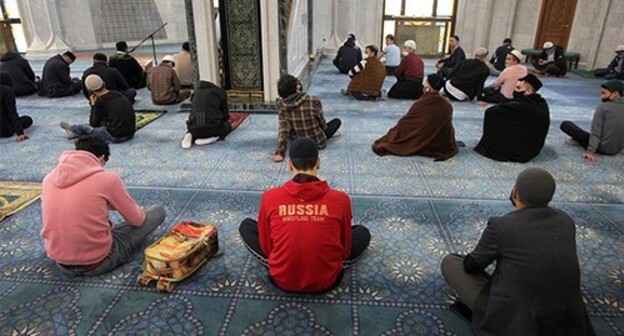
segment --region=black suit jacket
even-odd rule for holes
[[[550,62],[555,64],[562,72],[562,76],[563,74],[564,76],[567,71],[567,65],[565,57],[565,53],[562,47],[558,46],[555,46],[554,62]],[[545,50],[543,50],[538,57],[538,59],[547,60],[548,56]]]
[[[472,329],[476,335],[492,335],[521,336],[544,335],[553,336],[562,335],[595,335],[583,302],[580,289],[580,271],[576,250],[575,225],[572,219],[562,211],[548,207],[519,209],[501,217],[491,217],[475,250],[465,258],[464,267],[468,273],[480,272],[496,260],[496,268],[490,279],[478,297],[473,310]]]

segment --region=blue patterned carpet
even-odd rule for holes
[[[168,107],[169,113],[140,130],[131,142],[113,145],[108,169],[119,172],[140,205],[163,204],[167,210],[167,221],[150,239],[159,238],[168,227],[184,219],[217,224],[220,231],[220,243],[226,253],[212,260],[168,296],[136,285],[142,259],[141,253],[129,264],[105,276],[89,278],[67,278],[45,256],[39,235],[41,220],[39,201],[0,224],[0,329],[3,334],[54,334],[101,335],[105,334],[248,335],[470,335],[469,327],[446,308],[454,298],[438,269],[443,255],[455,251],[469,252],[476,243],[488,217],[511,211],[507,196],[517,173],[528,165],[493,162],[471,151],[481,135],[483,109],[472,103],[455,103],[454,122],[458,139],[468,144],[453,159],[440,163],[421,157],[376,157],[369,146],[401,117],[410,105],[410,101],[360,102],[341,96],[338,90],[349,82],[346,76],[338,75],[326,59],[312,79],[310,92],[321,97],[327,119],[337,116],[343,120],[342,136],[332,139],[322,154],[322,176],[334,187],[353,195],[355,223],[370,227],[373,237],[370,248],[334,291],[321,295],[297,295],[285,293],[270,285],[263,268],[245,252],[237,233],[238,224],[244,217],[256,217],[261,191],[285,182],[290,176],[285,163],[276,164],[271,161],[276,139],[277,121],[276,115],[252,115],[224,142],[185,151],[179,148],[187,114],[175,112],[179,107]],[[554,205],[567,211],[576,220],[583,293],[598,335],[622,335],[624,331],[624,154],[613,157],[600,157],[600,163],[592,165],[581,160],[582,149],[564,145],[565,136],[557,129],[561,120],[570,119],[588,129],[597,102],[600,81],[584,80],[572,75],[564,79],[546,79],[542,92],[550,104],[552,124],[545,149],[531,164],[550,169],[559,183]],[[53,168],[61,151],[72,148],[72,143],[64,138],[58,123],[63,120],[75,123],[88,121],[87,101],[82,96],[49,100],[33,96],[18,100],[19,112],[33,116],[36,125],[27,132],[32,138],[23,144],[9,139],[0,139],[0,180],[39,181]],[[136,109],[153,109],[147,90],[140,90]],[[79,60],[75,70],[83,70],[88,64]],[[384,88],[389,89],[395,79],[388,77]]]

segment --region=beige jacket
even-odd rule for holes
[[[193,76],[191,60],[191,54],[183,50],[179,54],[174,55],[175,61],[175,71],[180,81],[180,84],[184,86],[189,85],[193,85]]]

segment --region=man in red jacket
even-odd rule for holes
[[[242,222],[239,231],[246,246],[269,270],[269,277],[276,286],[286,291],[318,293],[327,291],[333,288],[341,281],[343,269],[349,267],[359,258],[370,242],[370,232],[362,225],[351,226],[352,218],[351,202],[348,195],[343,192],[331,189],[326,181],[319,180],[316,176],[320,166],[320,160],[316,143],[308,138],[298,138],[292,142],[289,151],[290,157],[288,165],[294,177],[282,186],[266,191],[261,199],[258,222],[248,218]]]

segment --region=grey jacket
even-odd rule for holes
[[[495,335],[518,336],[547,335],[551,336],[564,335],[595,335],[582,299],[580,288],[580,270],[576,250],[575,225],[572,219],[562,211],[547,207],[536,207],[514,211],[503,216],[490,218],[479,242],[474,251],[465,258],[464,267],[468,273],[481,272],[490,264],[496,260],[496,268],[486,285],[475,302],[473,313],[472,328],[476,335]]]
[[[624,147],[624,99],[622,98],[617,100],[603,103],[597,107],[593,118],[587,151],[594,153],[598,151],[605,154],[612,155],[619,153]]]

